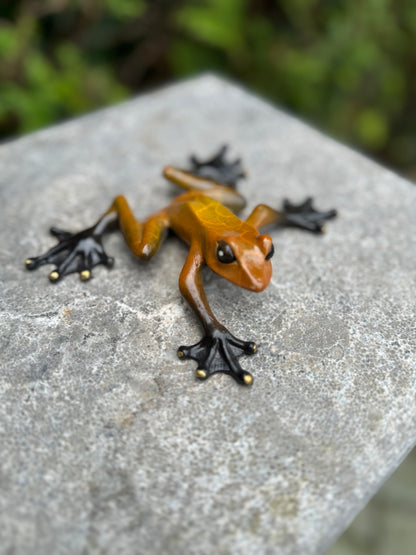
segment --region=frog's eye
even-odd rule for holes
[[[270,260],[273,257],[274,253],[274,245],[272,244],[268,253],[265,258],[266,260]]]
[[[231,263],[236,260],[235,256],[231,247],[227,243],[222,241],[218,245],[217,251],[216,255],[219,261],[226,264]]]

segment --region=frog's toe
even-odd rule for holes
[[[48,276],[49,280],[53,283],[54,283],[58,282],[61,278],[62,277],[56,269],[55,268]]]
[[[208,376],[207,372],[205,370],[199,368],[195,371],[195,375],[198,379],[202,380],[205,380]]]
[[[182,359],[193,359],[198,361],[206,359],[207,353],[207,345],[204,337],[202,340],[194,345],[190,346],[180,346],[177,351],[177,356]]]
[[[249,372],[245,372],[243,378],[244,383],[249,386],[252,385],[253,381],[253,377]]]
[[[103,251],[100,254],[100,263],[104,265],[109,268],[112,268],[114,265],[115,261],[113,257],[109,256]]]
[[[258,348],[256,343],[251,341],[243,341],[238,339],[234,337],[233,336],[230,340],[230,342],[231,346],[241,350],[243,354],[251,355],[256,353]]]
[[[39,256],[35,257],[30,257],[25,260],[25,267],[29,270],[34,270],[46,264],[56,264],[60,261],[65,257],[65,252],[66,246],[61,242],[56,245],[43,254]]]
[[[55,237],[60,241],[64,240],[65,239],[69,239],[73,234],[70,232],[61,229],[55,226],[52,226],[49,231]]]
[[[39,265],[36,258],[27,258],[25,261],[25,265],[26,269],[31,270],[35,270]]]

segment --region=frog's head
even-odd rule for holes
[[[272,239],[267,235],[244,233],[226,233],[228,234],[210,238],[204,254],[207,265],[215,272],[238,286],[257,292],[263,291],[270,282],[272,271],[271,259],[274,253]]]

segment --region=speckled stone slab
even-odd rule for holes
[[[1,242],[0,461],[0,552],[17,555],[102,553],[135,554],[320,554],[338,536],[416,442],[415,288],[416,278],[416,187],[235,86],[205,75],[0,147]],[[337,207],[340,215],[322,238],[297,230],[271,231],[276,247],[272,284],[261,294],[244,291],[207,271],[205,278],[207,294],[216,315],[236,336],[259,343],[258,354],[241,362],[256,377],[252,388],[239,386],[225,374],[200,383],[194,376],[195,362],[177,360],[176,348],[200,339],[200,326],[178,291],[178,277],[188,251],[173,237],[148,265],[137,263],[117,233],[106,240],[106,251],[117,259],[114,269],[96,268],[93,280],[83,284],[75,274],[52,286],[46,266],[31,274],[22,265],[26,257],[40,254],[55,242],[47,233],[51,225],[76,231],[94,223],[116,194],[125,193],[140,218],[168,203],[176,190],[160,176],[164,164],[186,166],[188,154],[209,155],[225,142],[232,145],[231,156],[241,156],[249,176],[240,186],[251,208],[261,201],[277,207],[286,195],[296,202],[311,194],[322,209]]]

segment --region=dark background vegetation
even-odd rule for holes
[[[213,70],[237,80],[329,133],[353,145],[411,177],[416,177],[416,2],[411,0],[200,0],[0,0],[0,137],[4,139],[109,104],[172,80],[206,70]]]

